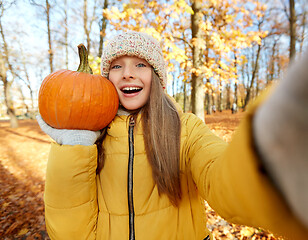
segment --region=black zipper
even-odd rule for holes
[[[135,240],[135,228],[134,219],[135,215],[134,211],[133,194],[133,172],[134,152],[134,137],[133,133],[135,124],[135,121],[133,117],[130,117],[129,124],[129,134],[128,138],[129,144],[129,152],[128,169],[128,173],[127,190],[128,198],[129,218],[129,240]]]

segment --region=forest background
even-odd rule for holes
[[[307,0],[279,0],[225,0],[189,1],[185,0],[171,1],[147,1],[85,0],[81,1],[63,0],[14,0],[1,0],[0,13],[0,118],[10,118],[12,127],[18,126],[17,118],[34,116],[37,111],[37,95],[42,80],[51,72],[61,69],[77,70],[78,65],[77,44],[84,43],[89,50],[91,65],[95,73],[100,73],[100,57],[104,46],[110,37],[122,31],[133,30],[146,32],[158,39],[161,43],[168,68],[168,91],[182,106],[185,111],[191,111],[204,120],[204,113],[211,114],[213,109],[220,111],[237,106],[236,110],[245,108],[249,101],[259,94],[261,90],[282,77],[291,59],[300,57],[307,45]]]
[[[41,171],[35,186],[31,186],[31,194],[22,193],[21,189],[12,194],[8,191],[3,191],[2,186],[11,186],[7,189],[13,189],[9,182],[1,181],[0,220],[0,236],[13,236],[13,238],[37,239],[33,233],[46,237],[42,215],[38,214],[42,223],[43,229],[30,230],[27,224],[16,221],[10,216],[15,214],[10,208],[13,202],[20,201],[24,204],[34,196],[42,198],[45,162],[38,159],[46,158],[48,139],[30,119],[38,113],[37,104],[38,90],[43,79],[50,73],[60,69],[76,70],[79,63],[77,47],[82,42],[89,49],[91,66],[95,73],[100,74],[100,58],[103,48],[110,38],[120,32],[130,30],[146,32],[152,35],[160,41],[168,68],[168,82],[167,91],[182,107],[184,111],[191,111],[203,119],[213,120],[213,115],[217,115],[219,120],[223,113],[232,109],[235,114],[238,110],[236,121],[229,116],[223,119],[229,121],[228,130],[222,131],[215,126],[211,128],[228,141],[242,112],[250,101],[260,94],[263,89],[282,78],[291,61],[300,57],[307,48],[307,15],[308,5],[306,0],[209,0],[147,1],[133,0],[129,1],[107,0],[0,0],[0,130],[4,131],[2,135],[0,153],[0,175],[3,169],[10,169],[17,176],[18,172],[12,164],[15,157],[10,155],[16,150],[12,146],[20,146],[27,150],[32,148],[38,153],[36,157],[22,160],[35,162],[32,168],[40,167]],[[239,231],[240,239],[261,239],[262,235],[259,230],[244,228],[238,229],[234,227],[225,232]],[[27,145],[19,138],[27,135]],[[43,211],[41,201],[36,211]],[[266,234],[266,239],[275,239],[270,235]],[[19,175],[25,174],[22,170]]]

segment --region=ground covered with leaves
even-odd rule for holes
[[[42,132],[37,124],[35,120],[19,120],[20,127],[15,129],[9,128],[9,121],[0,121],[0,183],[1,187],[0,192],[0,239],[6,240],[17,239],[24,239],[28,240],[37,239],[49,239],[45,229],[43,197],[45,174],[47,159],[50,146],[50,138]],[[273,240],[277,239],[273,235],[257,229],[227,223],[221,218],[206,204],[206,209],[208,217],[208,227],[212,232],[215,239],[232,239]],[[206,122],[212,130],[226,141],[230,141],[232,134],[238,125],[243,113],[232,114],[227,111],[206,116]]]

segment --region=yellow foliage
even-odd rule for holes
[[[18,236],[20,236],[24,235],[29,232],[29,229],[25,228],[23,228],[18,232]]]
[[[150,1],[152,2],[148,2],[148,6],[151,8],[153,8],[157,6],[157,1]]]
[[[224,62],[220,61],[219,62],[220,67],[224,70],[229,70],[229,68]]]
[[[249,0],[249,11],[247,8],[247,2],[242,0],[229,0],[227,1],[215,0],[202,1],[202,12],[204,15],[199,26],[202,37],[197,39],[191,39],[191,17],[194,13],[191,7],[191,2],[187,0],[169,1],[151,1],[131,0],[129,4],[123,4],[123,12],[114,6],[109,10],[104,10],[103,14],[108,18],[110,23],[114,29],[123,31],[132,30],[144,32],[148,33],[162,43],[163,54],[168,66],[168,70],[176,72],[179,76],[183,76],[185,82],[192,73],[205,78],[227,82],[231,79],[237,82],[237,70],[234,66],[234,60],[230,57],[237,53],[237,66],[246,63],[247,59],[242,55],[238,55],[242,49],[249,47],[254,43],[260,44],[262,40],[268,33],[264,31],[257,31],[251,27],[254,21],[262,17],[267,6],[258,0]],[[198,47],[201,52],[202,61],[205,64],[199,68],[194,67],[192,61],[192,47]],[[93,68],[99,64],[93,60]],[[172,82],[172,75],[168,76],[168,80]]]
[[[211,89],[212,85],[210,82],[208,82],[205,84],[206,88]]]
[[[101,74],[101,70],[100,66],[101,62],[101,58],[99,57],[94,57],[91,55],[88,56],[89,64],[93,72],[93,74]]]
[[[201,71],[206,79],[211,79],[209,78],[213,77],[214,74],[212,69],[206,66],[202,66],[201,69]]]

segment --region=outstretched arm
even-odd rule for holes
[[[187,120],[188,139],[187,146],[187,157],[192,175],[201,196],[205,198],[216,212],[228,221],[266,229],[278,236],[283,236],[287,239],[305,239],[308,234],[307,219],[308,165],[307,167],[308,155],[307,129],[308,119],[307,113],[308,89],[307,82],[308,74],[307,55],[301,63],[295,66],[266,100],[265,95],[257,100],[248,108],[244,118],[234,134],[231,142],[228,146],[220,139],[214,136],[200,120]]]
[[[267,101],[263,105],[259,107],[255,115],[253,123],[254,134],[257,148],[264,165],[273,182],[280,191],[294,212],[308,228],[308,51],[305,56],[299,60],[294,62],[287,74],[281,81]]]

